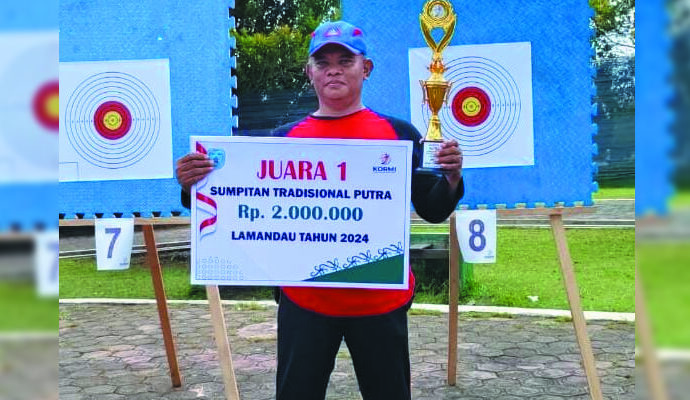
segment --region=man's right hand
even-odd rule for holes
[[[178,183],[182,186],[183,190],[189,193],[192,185],[198,182],[208,175],[213,169],[214,164],[207,155],[200,153],[190,153],[177,160],[176,175]]]

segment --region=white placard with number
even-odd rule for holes
[[[95,226],[95,232],[97,263],[97,270],[101,271],[106,270],[123,270],[129,268],[133,242],[134,228],[134,219],[130,218],[106,218],[102,219],[96,219]]]
[[[34,236],[34,253],[35,273],[36,287],[38,295],[42,297],[55,297],[59,295],[59,234],[57,229],[48,231],[36,233]]]
[[[464,262],[473,263],[496,263],[496,210],[463,210],[456,212],[456,230],[462,256]]]

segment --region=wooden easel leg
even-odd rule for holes
[[[220,298],[218,286],[206,286],[206,291],[211,313],[211,319],[221,367],[226,396],[227,400],[240,400],[239,392],[233,367],[229,342],[227,335],[227,331]]]
[[[567,243],[562,217],[560,214],[550,214],[550,220],[554,237],[557,246],[562,274],[571,311],[571,314],[576,336],[582,357],[583,365],[590,391],[590,397],[595,400],[599,400],[603,399],[590,340],[587,333],[585,320],[581,305],[580,296]]]
[[[454,212],[450,218],[450,223],[449,248],[450,252],[449,261],[449,315],[448,323],[449,327],[448,332],[448,359],[447,370],[448,374],[447,381],[448,385],[452,386],[456,386],[457,362],[457,346],[458,324],[458,292],[459,270],[459,244],[456,229],[456,216]]]
[[[635,279],[636,329],[640,342],[644,359],[644,368],[647,377],[649,390],[649,398],[656,400],[666,400],[668,397],[663,380],[661,376],[661,371],[654,346],[645,303],[643,289],[638,274],[638,269],[636,264],[635,275]]]
[[[157,306],[165,347],[173,387],[179,387],[182,385],[171,327],[161,269],[155,238],[152,224],[142,226],[147,252],[147,260],[150,268]]]

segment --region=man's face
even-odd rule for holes
[[[318,97],[322,101],[341,101],[345,103],[360,101],[363,82],[369,74],[373,66],[372,62],[361,55],[354,54],[342,46],[330,44],[325,46],[311,56],[306,68],[307,75],[312,82]]]

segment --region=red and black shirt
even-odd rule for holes
[[[414,126],[402,120],[382,115],[367,108],[346,116],[334,118],[309,116],[299,121],[278,128],[273,132],[274,136],[310,138],[367,139],[411,140],[414,144],[412,165],[413,169],[411,197],[415,210],[421,217],[430,222],[442,222],[450,215],[464,192],[462,181],[456,193],[451,193],[446,179],[442,176],[414,173],[421,161],[421,136]],[[363,316],[387,313],[405,305],[411,300],[414,292],[414,276],[410,272],[409,287],[403,290],[373,289],[314,288],[302,287],[283,287],[283,294],[300,307],[316,312],[332,316]]]

